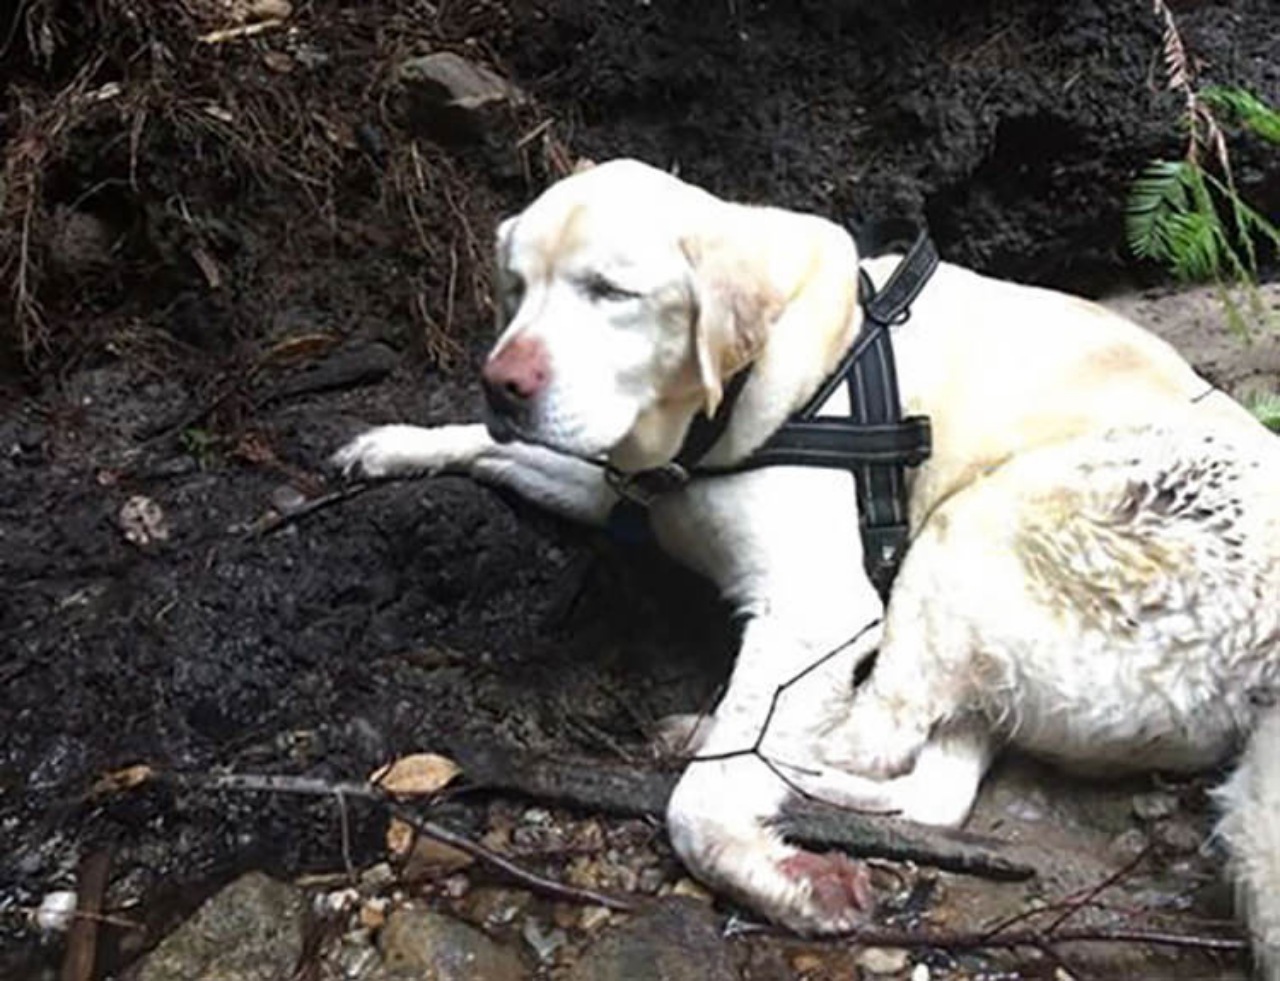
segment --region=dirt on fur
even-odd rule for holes
[[[489,738],[553,753],[637,755],[655,718],[710,703],[733,650],[734,627],[707,587],[653,555],[638,556],[452,478],[384,487],[264,533],[263,521],[330,490],[322,461],[343,439],[373,422],[469,419],[480,407],[471,378],[492,331],[487,256],[494,223],[581,159],[636,155],[729,197],[789,206],[852,221],[897,214],[926,217],[945,257],[1011,278],[1097,293],[1159,276],[1123,254],[1123,193],[1145,161],[1181,152],[1177,99],[1161,89],[1160,30],[1145,0],[804,0],[794,3],[577,2],[297,3],[25,0],[0,17],[4,173],[0,186],[0,398],[0,830],[0,976],[40,977],[61,951],[16,914],[71,883],[79,856],[105,846],[114,854],[110,903],[149,923],[144,935],[105,930],[101,971],[123,965],[235,870],[261,866],[285,875],[342,867],[333,802],[188,792],[157,784],[129,794],[92,794],[101,775],[136,762],[185,771],[238,770],[356,779],[399,754]],[[1179,4],[1180,26],[1206,77],[1280,101],[1280,8],[1268,0]],[[492,69],[519,89],[476,111],[422,104],[400,78],[406,60],[445,50]],[[1280,211],[1280,157],[1246,140],[1233,144],[1239,188],[1265,214]],[[351,848],[357,862],[380,854],[383,814],[351,804]],[[479,832],[484,812],[458,805],[454,819]],[[137,497],[158,507],[139,527]]]

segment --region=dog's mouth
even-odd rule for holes
[[[490,437],[499,443],[522,442],[533,442],[520,429],[518,425],[508,417],[496,411],[490,406],[486,405],[483,415],[483,420]]]
[[[491,438],[500,443],[508,443],[517,442],[541,447],[564,456],[571,457],[602,466],[607,465],[607,453],[591,454],[581,452],[538,436],[510,417],[495,410],[490,406],[486,406],[483,415],[483,421]]]

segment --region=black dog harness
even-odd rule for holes
[[[866,572],[882,598],[886,599],[909,542],[905,469],[925,462],[931,450],[930,420],[924,416],[902,417],[890,329],[910,319],[910,307],[938,265],[938,255],[926,232],[907,222],[887,222],[859,236],[859,253],[870,257],[910,243],[903,259],[879,293],[864,270],[859,269],[859,301],[864,311],[864,327],[838,365],[813,396],[747,459],[723,468],[698,465],[727,428],[736,402],[751,373],[750,365],[732,378],[714,417],[697,416],[675,458],[663,466],[628,474],[610,468],[609,481],[621,498],[610,516],[608,529],[624,541],[648,538],[648,507],[656,497],[684,487],[691,479],[739,473],[767,466],[801,466],[849,470],[854,475]],[[818,416],[818,412],[842,383],[848,388],[850,417]]]

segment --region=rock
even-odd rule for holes
[[[1162,822],[1155,827],[1152,839],[1167,853],[1182,855],[1197,854],[1206,839],[1203,830],[1186,821],[1171,820]]]
[[[635,916],[619,927],[602,933],[566,975],[567,981],[716,981],[736,979],[738,975],[732,963],[727,945],[721,936],[717,919],[706,905],[691,899],[669,899],[643,914]]]
[[[1123,861],[1130,861],[1136,858],[1148,848],[1150,843],[1146,833],[1138,828],[1131,828],[1114,837],[1108,844],[1108,852],[1118,860]]]
[[[867,947],[857,955],[856,962],[859,967],[872,974],[881,975],[895,975],[905,970],[909,959],[908,951],[902,948]]]
[[[555,958],[556,953],[567,943],[567,936],[564,930],[558,927],[545,928],[537,919],[530,917],[525,920],[521,932],[521,936],[533,951],[540,963],[551,963]]]
[[[407,60],[400,65],[397,72],[397,79],[401,84],[419,91],[439,105],[471,111],[495,103],[523,104],[527,98],[520,89],[490,69],[454,53],[445,51]]]
[[[77,895],[74,891],[60,890],[51,892],[45,895],[34,915],[35,922],[42,930],[50,932],[63,932],[70,928],[77,905]]]
[[[388,978],[418,981],[509,981],[526,978],[529,974],[517,953],[495,941],[478,929],[439,913],[407,905],[391,913],[378,939]]]
[[[512,137],[508,109],[526,104],[527,98],[519,88],[490,69],[451,52],[437,52],[432,54],[407,60],[399,65],[396,75],[407,97],[407,108],[410,126],[428,136],[472,140],[495,128]]]
[[[206,902],[188,921],[164,939],[141,963],[132,976],[135,981],[169,981],[179,978],[189,981],[269,981],[290,976],[302,952],[306,901],[300,890],[255,871],[241,877]]]
[[[1173,794],[1162,791],[1134,795],[1132,802],[1132,810],[1135,817],[1144,822],[1153,822],[1172,816],[1179,808],[1178,798]]]

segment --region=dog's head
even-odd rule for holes
[[[482,372],[494,436],[521,438],[591,458],[606,455],[625,470],[653,466],[671,459],[695,413],[716,411],[726,379],[759,356],[780,313],[814,277],[815,240],[782,219],[826,225],[813,218],[726,203],[663,172],[634,161],[617,160],[584,170],[553,185],[521,214],[502,223],[497,233],[497,280],[501,334]],[[839,236],[842,280],[850,279],[857,260],[845,236]]]

